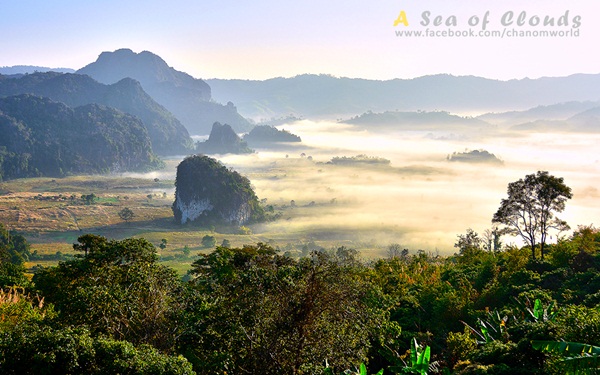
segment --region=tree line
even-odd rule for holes
[[[90,234],[81,236],[74,248],[78,255],[53,267],[39,269],[32,278],[1,279],[4,290],[0,296],[0,371],[9,374],[47,373],[216,374],[335,374],[348,373],[561,374],[571,371],[594,371],[600,334],[600,231],[592,226],[579,226],[571,235],[549,245],[544,236],[571,190],[530,189],[529,200],[512,195],[510,187],[506,200],[524,204],[540,218],[525,221],[537,225],[523,232],[538,236],[524,248],[502,245],[498,237],[520,221],[508,221],[490,236],[481,235],[470,229],[456,238],[456,255],[444,257],[391,245],[388,257],[369,261],[351,248],[317,249],[304,257],[294,259],[263,243],[240,247],[220,246],[196,259],[184,281],[170,268],[160,264],[155,247],[143,238],[113,240]],[[5,233],[1,243],[2,254],[22,241],[13,234],[9,240]],[[540,171],[529,179],[542,184],[551,177]],[[546,195],[554,197],[554,204],[535,200]],[[506,213],[504,199],[498,212]]]

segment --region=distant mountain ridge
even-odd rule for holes
[[[201,80],[168,66],[162,58],[148,51],[136,53],[129,49],[120,49],[112,52],[102,52],[96,61],[77,71],[106,84],[113,84],[126,77],[139,81],[143,89],[155,100],[175,115],[193,135],[205,135],[209,133],[214,122],[227,123],[238,133],[249,131],[253,125],[241,115],[260,122],[275,118],[345,118],[370,111],[375,112],[443,111],[473,115],[489,112],[515,111],[513,119],[507,112],[496,118],[494,114],[479,118],[496,124],[500,121],[522,123],[539,120],[534,107],[539,107],[545,112],[558,103],[566,103],[563,108],[555,107],[555,111],[573,115],[586,109],[587,104],[573,106],[568,103],[600,102],[600,74],[576,74],[565,77],[546,77],[535,79],[516,79],[503,81],[471,76],[455,76],[444,74],[424,76],[410,79],[374,80],[325,75],[304,74],[289,78],[273,78],[265,80],[215,79]],[[532,108],[530,113],[516,113]]]
[[[584,102],[568,102],[545,106],[539,106],[523,111],[513,111],[497,113],[488,113],[478,116],[477,118],[488,122],[500,125],[514,125],[526,122],[540,120],[564,120],[581,113],[600,106],[600,102],[586,101]]]
[[[479,116],[477,118],[499,126],[513,130],[522,131],[571,132],[595,133],[600,132],[600,102],[584,101],[586,102],[570,102],[547,106],[540,106],[524,111],[513,111],[501,113],[490,113]]]
[[[219,104],[211,101],[211,88],[204,80],[194,78],[188,74],[178,71],[171,67],[160,57],[148,51],[136,53],[129,49],[120,49],[113,52],[102,52],[96,61],[78,70],[78,74],[85,74],[105,84],[111,84],[128,77],[139,81],[146,92],[176,116],[186,127],[191,134],[198,135],[209,134],[214,122],[228,123],[238,132],[244,132],[250,130],[252,125],[238,113],[236,107],[227,99],[222,101],[228,105]]]
[[[379,126],[393,126],[397,129],[411,130],[430,130],[439,129],[441,124],[446,130],[455,129],[491,128],[492,125],[478,118],[464,117],[453,115],[447,112],[441,111],[424,112],[424,111],[411,112],[389,111],[381,113],[374,113],[369,111],[359,116],[356,116],[348,120],[342,122],[354,125],[363,125],[368,127]]]
[[[211,100],[211,90],[209,85],[201,79],[196,79],[186,73],[178,71],[171,67],[159,56],[147,51],[136,53],[129,49],[120,49],[113,52],[102,52],[94,63],[89,64],[76,72],[80,74],[86,74],[102,83],[111,84],[127,77],[138,80],[150,95],[159,92],[163,89],[185,88],[189,94],[198,96],[202,100]]]
[[[63,73],[74,73],[75,71],[74,69],[66,68],[53,68],[37,66],[21,65],[14,66],[10,66],[0,67],[0,74],[5,75],[12,75],[29,74],[39,72],[46,72],[51,71]]]
[[[160,168],[163,164],[153,152],[146,129],[138,118],[108,107],[96,104],[92,104],[71,108],[62,103],[27,94],[0,98],[0,176],[0,180],[17,178],[42,176],[61,177],[69,174],[141,171]]]
[[[290,78],[274,78],[262,81],[212,79],[206,80],[212,89],[212,96],[218,101],[226,99],[235,102],[242,115],[257,120],[290,115],[310,117],[345,117],[369,111],[378,112],[391,111],[442,110],[461,113],[522,110],[541,105],[548,105],[573,101],[600,101],[600,74],[577,74],[564,77],[501,81],[471,76],[434,75],[408,79],[396,79],[383,81],[306,74]]]
[[[548,106],[540,106],[523,111],[513,111],[498,113],[490,113],[475,117],[454,115],[444,111],[414,111],[410,112],[394,111],[388,111],[377,113],[369,111],[341,122],[367,129],[379,129],[417,131],[448,131],[474,135],[490,134],[498,130],[560,132],[570,132],[595,133],[600,132],[600,102],[569,102]]]
[[[24,75],[19,78],[13,78],[0,75],[0,97],[12,96],[22,94],[31,94],[49,98],[55,101],[59,101],[71,107],[94,103],[105,105],[139,117],[142,121],[148,132],[155,152],[162,155],[173,154],[186,154],[193,149],[193,143],[185,127],[169,112],[163,107],[154,101],[142,88],[139,82],[128,78],[111,85],[104,85],[85,75],[65,73],[49,72]]]

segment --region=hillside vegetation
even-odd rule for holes
[[[562,374],[578,369],[592,374],[597,362],[600,320],[598,291],[600,279],[600,232],[593,227],[580,227],[573,235],[548,248],[546,261],[532,260],[528,250],[499,244],[490,247],[472,230],[458,237],[455,256],[441,257],[391,244],[388,258],[365,263],[357,251],[344,247],[329,249],[318,248],[307,257],[291,258],[262,243],[240,247],[220,246],[196,259],[183,281],[169,267],[159,264],[156,248],[144,238],[130,238],[118,241],[90,234],[80,236],[73,247],[78,255],[53,267],[38,270],[32,281],[22,276],[23,269],[2,267],[0,271],[18,277],[0,278],[4,287],[14,287],[0,292],[0,368],[3,373],[33,374],[42,371],[79,374],[115,371],[131,373],[176,374],[254,373],[341,374],[365,364],[364,371],[389,373],[520,374]],[[30,256],[18,234],[8,235],[0,226],[0,255],[19,248],[21,258]],[[573,349],[550,350],[565,341]],[[0,265],[11,264],[11,257],[0,257]],[[571,353],[567,359],[560,353]]]
[[[138,118],[110,108],[94,104],[85,105],[72,109],[61,103],[29,95],[22,95],[0,99],[0,180],[28,177],[46,176],[59,177],[71,174],[85,174],[132,171],[143,171],[160,168],[163,164],[153,152],[148,134],[142,123]]]
[[[99,104],[114,108],[138,117],[142,122],[150,138],[154,152],[163,155],[187,153],[194,145],[185,127],[169,112],[163,107],[157,103],[143,90],[138,82],[132,79],[124,79],[111,85],[104,85],[87,76],[78,74],[64,74],[52,72],[23,75],[19,78],[12,78],[0,75],[0,97],[29,94],[50,98],[55,101],[61,102],[71,107],[76,107],[88,104]]]

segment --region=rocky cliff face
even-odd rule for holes
[[[184,224],[188,222],[192,222],[201,217],[204,213],[208,213],[215,208],[209,203],[211,202],[207,199],[193,200],[187,200],[183,199],[180,194],[176,194],[176,199],[174,209],[180,213],[180,217],[178,221],[182,224]]]
[[[228,153],[237,154],[252,153],[253,151],[248,147],[246,142],[241,140],[241,139],[227,123],[223,125],[217,122],[213,124],[213,126],[209,138],[205,142],[197,143],[196,149],[198,153],[213,154],[224,154]]]
[[[176,184],[176,198],[172,208],[175,219],[178,223],[185,224],[192,221],[201,225],[220,224],[226,224],[241,225],[262,220],[264,216],[264,212],[255,194],[250,185],[250,181],[236,172],[230,170],[216,160],[207,156],[195,155],[182,160],[177,169]]]

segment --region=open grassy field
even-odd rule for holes
[[[57,264],[59,260],[74,254],[73,245],[79,236],[89,233],[101,235],[111,239],[122,239],[130,237],[143,237],[157,246],[158,252],[165,263],[174,268],[181,274],[185,274],[198,254],[209,252],[214,248],[202,247],[202,238],[207,235],[215,238],[217,246],[226,240],[233,246],[266,242],[278,247],[283,251],[291,251],[298,254],[318,246],[329,247],[340,245],[357,245],[340,239],[333,232],[326,235],[304,230],[275,230],[269,226],[259,225],[241,230],[235,227],[221,228],[204,228],[190,225],[182,226],[174,222],[171,208],[174,198],[174,180],[117,176],[73,176],[62,178],[35,178],[11,180],[0,183],[0,223],[25,235],[31,245],[31,250],[44,258],[27,263],[28,268],[38,265],[47,266]],[[324,203],[303,204],[300,200],[297,206],[286,204],[274,205],[281,216],[280,223],[276,228],[281,228],[300,217],[310,215]],[[126,207],[134,212],[134,217],[129,222],[120,218],[119,211]],[[254,177],[264,179],[265,170],[259,170]],[[94,201],[86,201],[85,197],[94,194]],[[167,242],[164,248],[158,247],[164,238]],[[363,248],[368,248],[370,244],[364,244]]]
[[[0,183],[0,221],[8,227],[24,234],[31,244],[31,250],[41,255],[61,254],[73,254],[72,246],[81,234],[92,233],[116,239],[138,236],[142,236],[158,246],[163,238],[167,239],[167,248],[158,250],[163,257],[172,257],[180,253],[186,245],[192,254],[202,251],[209,251],[200,247],[201,238],[212,232],[208,229],[198,228],[183,228],[175,224],[172,217],[171,205],[173,201],[174,182],[148,179],[112,176],[76,176],[63,178],[42,178],[20,179]],[[126,207],[134,212],[134,218],[127,223],[119,217],[119,211]],[[30,262],[29,266],[36,264],[46,265],[55,264],[58,260],[41,260]],[[86,202],[82,196],[92,194],[96,196],[93,202]],[[231,243],[244,242],[235,240],[232,236]],[[191,260],[182,263],[189,265]],[[217,240],[224,240],[217,235]]]

